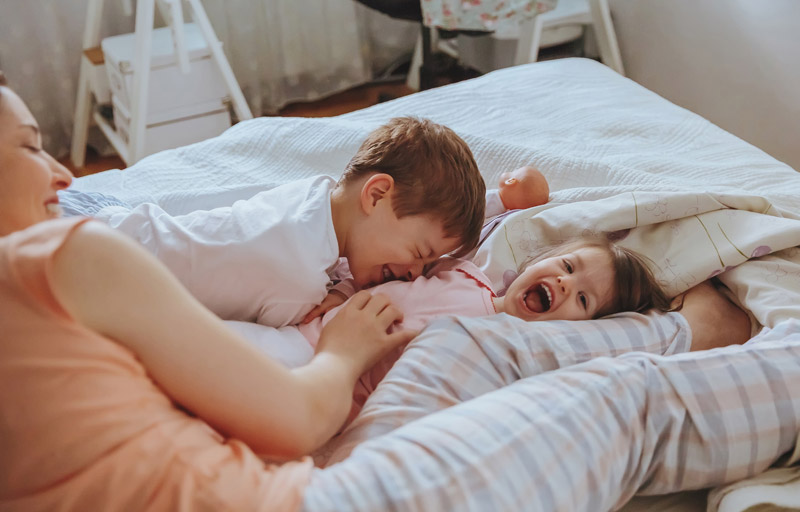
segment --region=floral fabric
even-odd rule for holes
[[[521,21],[552,10],[556,7],[557,0],[542,0],[538,1],[528,0],[422,0],[423,22],[426,26],[453,30],[466,30],[495,31],[504,25]]]

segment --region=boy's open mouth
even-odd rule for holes
[[[381,272],[381,279],[379,283],[377,284],[381,284],[395,279],[395,277],[393,273],[388,266],[389,265],[383,265]]]
[[[381,273],[377,280],[368,282],[368,283],[362,286],[362,289],[366,289],[371,288],[378,285],[395,279],[393,272],[389,269],[388,265],[383,265],[381,268]]]
[[[526,307],[533,312],[538,313],[548,312],[552,304],[552,293],[547,285],[543,283],[540,284],[532,287],[527,291],[523,297],[523,301]]]

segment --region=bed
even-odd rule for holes
[[[320,174],[339,176],[367,133],[392,117],[411,114],[449,125],[470,144],[488,187],[494,187],[501,173],[525,164],[535,164],[547,177],[552,192],[549,204],[508,215],[473,257],[500,290],[504,288],[520,260],[541,245],[577,235],[612,233],[620,243],[640,251],[655,261],[657,278],[674,295],[714,275],[730,288],[732,299],[748,307],[755,330],[800,315],[800,174],[760,150],[593,61],[584,59],[564,59],[500,70],[472,80],[430,90],[333,118],[262,118],[240,123],[215,139],[153,155],[125,170],[113,170],[75,180],[75,190],[108,194],[134,205],[153,201],[172,214],[223,206],[295,179]],[[705,490],[663,497],[636,498],[623,510],[705,510]]]

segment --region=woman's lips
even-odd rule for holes
[[[58,198],[53,198],[45,202],[45,207],[48,212],[55,215],[60,216],[63,214],[63,210],[59,203]]]

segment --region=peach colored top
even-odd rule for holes
[[[148,375],[136,357],[123,346],[84,327],[68,315],[52,292],[49,280],[52,258],[70,235],[86,219],[72,218],[45,222],[0,239],[0,425],[0,511],[60,510],[193,511],[298,510],[312,468],[309,460],[267,467],[244,443],[225,438],[202,421],[177,408]]]

